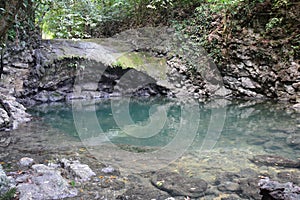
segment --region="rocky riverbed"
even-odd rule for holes
[[[39,164],[33,159],[26,157],[21,158],[15,165],[7,170],[7,163],[3,163],[7,173],[2,172],[1,177],[1,187],[2,195],[10,188],[16,188],[16,192],[12,194],[19,199],[60,199],[64,198],[71,199],[149,199],[174,200],[197,199],[201,200],[212,199],[263,199],[262,196],[275,199],[289,199],[294,200],[299,199],[299,188],[295,185],[300,183],[300,171],[296,168],[287,168],[283,170],[280,166],[276,166],[277,161],[279,164],[284,158],[277,157],[273,162],[273,166],[266,166],[253,164],[242,159],[246,152],[230,152],[223,153],[221,152],[215,152],[205,155],[206,160],[196,161],[194,156],[188,154],[166,168],[145,173],[123,173],[124,169],[120,170],[116,166],[106,165],[93,159],[93,155],[91,155],[83,148],[79,148],[76,153],[64,155],[60,152],[60,156],[69,158],[54,159],[54,156],[42,156],[49,159],[43,161],[43,164]],[[238,158],[244,161],[245,168],[238,170],[241,166],[236,167]],[[219,167],[213,167],[219,154],[219,158],[218,163],[227,163]],[[265,177],[270,177],[281,182],[271,181]],[[188,166],[183,165],[187,163],[182,161],[189,158]],[[232,165],[231,170],[224,165]],[[213,153],[214,160],[209,161]]]
[[[11,143],[6,146],[0,146],[1,162],[6,174],[6,188],[15,185],[17,189],[16,193],[17,197],[29,198],[28,189],[40,199],[54,199],[59,196],[71,199],[155,199],[170,200],[199,199],[203,200],[212,199],[262,199],[263,195],[278,195],[280,191],[286,191],[280,194],[298,197],[297,188],[300,184],[299,157],[299,127],[297,127],[297,114],[293,114],[291,120],[288,113],[282,113],[284,109],[280,104],[257,104],[250,100],[243,103],[239,103],[227,109],[227,120],[236,122],[225,126],[225,131],[220,137],[215,147],[210,150],[205,150],[200,146],[201,134],[195,139],[194,144],[177,159],[170,162],[168,152],[162,158],[148,160],[147,153],[162,149],[156,146],[112,145],[108,142],[97,143],[97,134],[89,140],[79,139],[68,134],[60,124],[70,126],[68,122],[68,106],[50,105],[37,107],[39,114],[33,117],[31,123],[21,124],[19,128],[8,133]],[[221,105],[226,105],[222,99],[202,105],[207,109],[217,108]],[[97,106],[103,111],[109,103]],[[59,123],[55,126],[53,119],[56,116]],[[236,134],[229,131],[240,129],[240,133]],[[204,129],[206,123],[202,123],[200,129]],[[267,180],[266,176],[270,178],[270,182],[260,180]],[[53,184],[53,182],[60,182],[59,186]],[[166,101],[165,105],[170,106],[170,102]],[[141,156],[136,158],[134,152]],[[51,182],[44,181],[45,177]],[[286,120],[279,123],[282,118]],[[158,104],[155,100],[152,104]],[[205,115],[204,109],[201,113]],[[53,192],[48,192],[49,188]],[[41,192],[44,196],[39,196]]]

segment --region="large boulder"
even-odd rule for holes
[[[17,190],[20,194],[19,196],[20,200],[34,199],[38,200],[47,199],[61,199],[69,197],[73,197],[77,195],[78,191],[75,189],[71,188],[70,184],[60,175],[59,171],[53,169],[44,165],[38,164],[40,165],[35,165],[31,166],[35,169],[33,176],[26,178],[31,180],[28,182],[24,181],[17,186]]]

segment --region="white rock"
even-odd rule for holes
[[[31,166],[34,162],[34,159],[28,157],[24,157],[20,159],[19,164],[21,167],[27,167]]]

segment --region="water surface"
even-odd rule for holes
[[[300,144],[291,142],[291,138],[299,138],[299,115],[287,111],[285,104],[271,101],[232,101],[220,99],[200,103],[190,100],[180,100],[165,98],[123,98],[119,99],[104,99],[96,101],[79,101],[71,103],[44,105],[36,106],[29,110],[34,117],[34,129],[39,131],[32,132],[28,137],[39,138],[39,145],[47,149],[58,149],[62,152],[70,146],[84,146],[96,160],[119,168],[123,174],[128,174],[153,171],[163,169],[180,172],[189,176],[202,178],[210,184],[212,199],[224,193],[238,193],[242,191],[223,191],[215,182],[226,173],[242,173],[249,178],[256,178],[254,184],[256,188],[258,175],[267,175],[275,179],[281,172],[300,175],[299,168],[286,168],[275,165],[259,165],[253,162],[253,158],[258,155],[280,156],[295,161],[299,160]],[[32,143],[37,141],[37,139],[32,139]]]

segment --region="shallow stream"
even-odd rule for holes
[[[230,195],[238,195],[237,198],[252,199],[258,199],[260,195],[254,193],[257,182],[249,184],[249,180],[256,181],[262,176],[268,176],[281,182],[292,181],[296,184],[300,184],[300,172],[299,167],[288,167],[281,163],[265,163],[256,156],[277,156],[297,163],[300,158],[300,116],[286,111],[284,103],[279,103],[268,101],[232,101],[221,99],[198,103],[192,100],[180,100],[165,98],[122,98],[120,99],[105,99],[94,101],[76,101],[68,103],[35,106],[29,109],[33,117],[32,122],[13,132],[13,141],[3,153],[8,153],[5,162],[9,163],[24,156],[34,157],[38,162],[46,162],[42,159],[48,159],[70,155],[84,159],[90,159],[88,164],[95,168],[97,163],[103,163],[118,168],[125,177],[134,174],[145,174],[159,170],[174,171],[189,177],[201,178],[209,184],[209,188],[202,199],[221,199]],[[236,174],[241,179],[237,181],[227,174],[228,173]],[[243,179],[247,180],[248,186],[243,185]],[[250,191],[244,188],[255,187]],[[279,176],[283,173],[293,175]],[[234,188],[236,182],[241,186]]]

